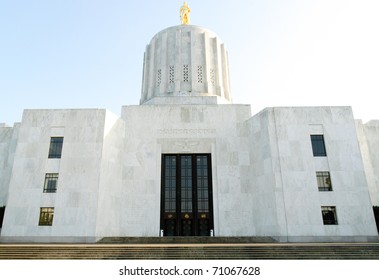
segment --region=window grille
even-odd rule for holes
[[[160,86],[162,79],[162,73],[161,69],[158,69],[157,74],[157,86]]]
[[[170,85],[172,83],[174,83],[175,79],[175,67],[173,66],[169,66],[169,81]]]
[[[210,69],[210,79],[213,86],[215,86],[215,70],[214,69]]]
[[[185,82],[189,82],[189,65],[183,65],[183,81]]]
[[[198,83],[203,83],[203,68],[202,66],[198,66]]]

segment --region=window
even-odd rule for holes
[[[322,206],[321,208],[322,212],[322,216],[324,225],[335,225],[339,224],[337,222],[336,207],[332,206]]]
[[[47,173],[45,176],[44,188],[43,192],[48,193],[55,193],[57,189],[58,175],[58,173]]]
[[[328,172],[316,172],[317,182],[319,192],[320,191],[332,191],[332,186],[331,182],[330,173]]]
[[[326,152],[324,140],[324,136],[322,135],[311,135],[311,140],[313,152],[313,154],[315,157],[326,156]]]
[[[169,66],[169,82],[170,84],[174,83],[175,79],[175,66]]]
[[[215,70],[214,69],[210,69],[210,79],[213,86],[215,86]]]
[[[183,65],[183,81],[185,82],[189,82],[189,66],[187,65]]]
[[[158,69],[157,74],[157,86],[159,87],[161,83],[162,79],[162,70],[160,69]]]
[[[54,208],[52,207],[43,207],[41,208],[40,209],[39,226],[52,226],[54,213]]]
[[[5,212],[5,206],[1,206],[3,207],[0,207],[0,228],[2,228],[3,220]]]
[[[203,83],[203,68],[202,66],[198,66],[198,83]]]
[[[61,158],[62,149],[63,143],[63,137],[51,137],[49,152],[49,154],[48,158]]]

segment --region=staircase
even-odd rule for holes
[[[205,236],[187,237],[181,236],[169,237],[107,237],[101,239],[98,243],[103,244],[230,244],[234,244],[259,243],[276,243],[277,241],[270,237],[215,237]]]
[[[0,244],[0,259],[67,259],[71,260],[76,259],[111,259],[115,260],[120,259],[163,259],[167,260],[190,259],[267,259],[271,260],[282,259],[379,259],[379,243],[282,243],[268,242],[270,239],[263,239],[257,243],[259,239],[229,238],[225,239],[223,243],[218,243],[204,242],[208,239],[199,238],[187,243],[188,239],[184,238],[171,240],[170,238],[154,238],[150,239],[146,238],[108,238],[100,241],[98,244],[19,244],[15,245],[7,244]],[[120,243],[124,241],[129,241],[129,243]]]

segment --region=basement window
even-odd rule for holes
[[[337,220],[336,207],[334,206],[322,206],[321,209],[322,213],[323,223],[325,225],[336,225],[338,224]]]
[[[54,212],[54,207],[41,207],[40,209],[39,226],[52,226],[53,222]]]

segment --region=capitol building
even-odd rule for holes
[[[0,227],[0,242],[95,242],[104,237],[213,236],[228,237],[271,237],[281,242],[357,241],[377,241],[379,236],[372,206],[379,206],[379,120],[366,123],[353,119],[352,107],[278,107],[266,108],[252,116],[250,105],[234,104],[229,77],[228,55],[226,46],[216,33],[183,20],[183,24],[162,30],[153,37],[145,49],[140,105],[123,106],[121,116],[104,109],[66,109],[24,110],[21,122],[11,127],[0,125]]]

